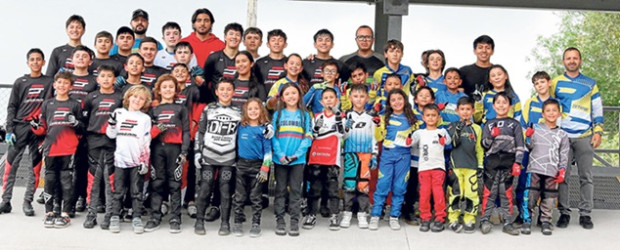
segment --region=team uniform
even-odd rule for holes
[[[153,62],[154,65],[164,68],[169,71],[171,71],[173,66],[177,64],[177,61],[174,57],[174,52],[171,53],[164,49],[158,51]],[[188,68],[192,68],[198,65],[196,59],[195,55],[192,55],[192,57],[189,63]]]
[[[82,104],[87,95],[92,92],[98,89],[98,84],[95,76],[91,74],[84,76],[79,76],[74,74],[74,83],[69,93],[69,97],[77,101]]]
[[[134,43],[131,49],[131,53],[138,53],[140,44],[141,44],[142,38],[135,38],[134,41]],[[113,56],[118,54],[118,45],[116,44],[115,43],[109,53],[110,56]],[[163,49],[163,47],[159,41],[157,41],[157,50],[159,51]]]
[[[267,95],[263,85],[256,81],[256,79],[252,78],[249,80],[241,80],[237,78],[234,81],[234,93],[232,99],[232,104],[240,108],[246,103],[248,99],[254,97],[258,98],[262,101],[266,100]],[[253,82],[254,86],[252,89],[250,86]]]
[[[54,77],[53,76],[57,73],[61,71],[67,71],[71,72],[75,69],[72,61],[73,51],[76,48],[67,44],[54,48],[50,57],[45,76],[46,75]]]
[[[482,98],[481,102],[476,102],[475,107],[474,120],[478,123],[485,123],[489,120],[496,118],[496,113],[493,107],[493,100],[498,92],[492,89],[487,91],[482,94]],[[521,105],[518,95],[512,91],[510,91],[508,96],[511,97],[512,105],[508,113],[508,117],[513,118],[518,121],[520,121],[522,116]]]
[[[323,112],[324,108],[320,101],[321,101],[322,97],[323,90],[326,88],[331,88],[335,90],[337,99],[340,99],[341,94],[339,89],[337,86],[331,87],[327,86],[327,84],[314,84],[303,97],[303,100],[306,106],[309,107],[313,114],[317,114]]]
[[[300,81],[294,81],[285,76],[285,77],[280,79],[273,84],[267,95],[267,100],[269,100],[276,97],[280,92],[282,88],[285,84],[290,82],[295,84],[300,87],[302,97],[308,91],[309,87],[305,80],[301,79],[301,76],[298,80]]]
[[[264,90],[270,90],[274,83],[285,76],[286,74],[284,67],[285,62],[287,58],[285,57],[279,60],[273,59],[267,55],[267,56],[260,58],[255,60],[254,73],[259,83],[264,85]],[[264,98],[263,101],[267,101]]]
[[[217,84],[222,77],[231,79],[235,79],[236,70],[234,58],[230,58],[222,51],[218,51],[209,55],[204,64],[204,79],[206,84],[203,84],[204,88],[201,88],[201,101],[207,103],[213,102],[216,99],[214,95],[213,97],[215,84]]]
[[[364,64],[369,75],[372,76],[376,70],[385,66],[385,59],[382,54],[376,52],[367,57],[363,57],[359,55],[357,51],[350,54],[343,56],[339,59],[344,65],[350,68],[355,67],[359,63]],[[349,76],[345,77],[348,78]]]
[[[170,73],[169,71],[164,68],[154,65],[150,66],[146,66],[144,71],[141,76],[142,83],[148,86],[149,90],[152,90],[155,86],[155,84],[157,80],[161,75],[165,74]]]
[[[190,145],[188,149],[187,161],[183,166],[183,174],[181,187],[181,191],[184,202],[184,204],[188,204],[190,201],[194,201],[196,186],[196,171],[194,161],[194,141],[196,133],[198,129],[198,124],[200,120],[200,116],[206,104],[199,102],[200,94],[199,90],[194,84],[186,85],[186,87],[178,94],[176,103],[185,105],[189,115],[189,125]]]
[[[398,74],[401,78],[401,82],[404,88],[403,89],[407,94],[410,91],[408,86],[413,82],[414,76],[413,72],[410,67],[399,63],[399,67],[396,69],[392,69],[386,65],[376,71],[373,76],[377,81],[380,85],[380,88],[383,89],[385,84],[385,81],[388,75],[394,73]],[[387,93],[383,93],[383,95],[387,96]]]
[[[438,104],[445,104],[444,109],[440,113],[442,120],[449,123],[456,122],[460,120],[460,116],[456,112],[458,100],[463,97],[467,97],[467,95],[460,91],[454,94],[450,92],[451,91],[447,90],[435,92],[435,98],[436,96],[435,103]]]
[[[92,63],[89,67],[89,71],[90,73],[91,71],[93,76],[97,76],[98,74],[97,68],[102,65],[108,65],[113,67],[114,69],[114,75],[118,77],[123,70],[124,68],[124,61],[120,61],[114,58],[110,57],[105,59],[93,58]]]
[[[304,59],[302,62],[303,67],[303,71],[302,73],[305,79],[308,79],[310,85],[324,82],[322,74],[322,69],[324,63],[330,60],[335,60],[332,56],[328,59],[320,59],[316,57],[312,60]],[[342,62],[336,60],[338,66],[340,78],[349,74],[344,69]]]

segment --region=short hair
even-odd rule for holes
[[[537,71],[532,77],[532,83],[533,83],[537,82],[535,81],[541,79],[546,79],[548,81],[550,80],[550,76],[547,72],[543,71]]]
[[[387,75],[385,79],[385,82],[387,82],[387,79],[392,78],[396,78],[402,83],[400,84],[404,84],[402,82],[401,76],[399,74],[395,73],[391,73]]]
[[[243,34],[244,30],[241,24],[234,22],[226,25],[224,29],[224,34],[225,34],[230,30],[237,31],[242,34]]]
[[[103,64],[99,66],[98,65],[97,70],[98,74],[101,74],[101,72],[106,71],[112,72],[114,75],[115,77],[116,75],[116,73],[114,67],[108,64]]]
[[[79,15],[73,14],[75,15],[71,15],[66,21],[66,25],[65,28],[68,28],[71,23],[74,22],[78,22],[83,26],[81,27],[85,29],[86,27],[85,21],[83,17]]]
[[[483,44],[487,44],[491,45],[491,48],[494,49],[494,41],[490,36],[486,35],[481,35],[475,39],[473,43],[473,47],[474,49],[476,48],[478,44],[483,43]]]
[[[357,32],[361,29],[369,29],[371,32],[371,34],[374,38],[374,32],[372,28],[370,26],[366,25],[363,25],[359,26],[356,30],[355,34],[357,37]]]
[[[117,38],[122,34],[130,34],[135,40],[135,32],[130,28],[126,26],[122,26],[117,30],[116,37]]]
[[[111,40],[109,41],[113,41],[114,39],[112,35],[112,34],[107,31],[101,31],[97,33],[95,37],[95,43],[96,45],[96,40],[99,38],[107,38]]]
[[[321,100],[325,94],[328,93],[332,93],[337,97],[338,95],[335,90],[334,88],[328,87],[324,89],[321,94]]]
[[[569,51],[574,51],[578,52],[579,57],[581,60],[581,57],[582,59],[580,50],[575,47],[570,47],[564,50],[562,59],[566,58],[565,57],[565,54]]]
[[[441,72],[442,71],[443,71],[445,67],[446,63],[445,55],[443,51],[438,49],[434,50],[428,50],[424,52],[428,52],[426,57],[424,59],[424,67],[427,68],[428,68],[428,64],[430,55],[435,53],[439,54],[442,58]]]
[[[127,109],[128,109],[129,105],[129,99],[130,97],[135,95],[142,94],[144,95],[146,99],[144,105],[141,109],[142,112],[146,113],[151,105],[152,97],[151,91],[144,85],[140,84],[136,84],[136,85],[131,86],[125,93],[123,97],[123,107]]]
[[[43,60],[45,60],[45,56],[42,50],[38,48],[34,48],[30,49],[27,53],[27,59],[29,59],[30,55],[34,53],[36,53],[40,54]]]
[[[459,76],[461,79],[462,77],[461,71],[457,68],[455,67],[451,67],[447,69],[444,71],[444,75],[445,77],[448,73],[452,72],[456,72]]]
[[[365,93],[368,94],[368,87],[366,85],[362,84],[352,84],[354,85],[350,85],[349,90],[350,88],[350,93],[354,92],[355,91],[360,91]]]
[[[186,41],[181,41],[176,44],[174,49],[174,53],[176,53],[178,49],[183,48],[189,48],[190,52],[193,53],[193,49],[190,43]]]
[[[365,64],[361,62],[357,62],[350,67],[350,71],[352,74],[355,70],[360,69],[365,73],[368,73],[367,69]]]
[[[462,96],[464,97],[459,98],[457,102],[457,109],[459,106],[466,105],[470,105],[473,109],[475,103],[473,99],[471,97],[467,96]]]
[[[326,61],[322,64],[322,68],[324,68],[328,66],[333,66],[335,67],[337,72],[340,71],[340,68],[337,60],[335,59],[330,59]]]
[[[259,35],[260,39],[262,39],[263,35],[262,31],[259,28],[255,27],[248,27],[243,33],[243,37],[245,40],[245,37],[249,34],[255,34]]]
[[[427,111],[433,110],[437,112],[438,114],[440,113],[440,109],[439,108],[435,103],[430,103],[432,104],[425,105],[422,110],[422,114],[423,113]]]
[[[175,22],[166,22],[162,27],[162,34],[164,34],[165,30],[170,29],[175,29],[179,30],[179,33],[181,33],[181,28],[179,24]]]
[[[213,15],[209,9],[205,8],[200,8],[195,11],[192,16],[191,19],[192,24],[196,22],[197,16],[201,14],[206,14],[208,15],[210,19],[212,24],[215,22]]]
[[[72,73],[68,71],[62,71],[57,73],[56,73],[54,77],[54,82],[58,80],[59,79],[65,79],[69,81],[72,86],[74,82],[74,78]]]
[[[148,43],[154,43],[156,46],[156,48],[158,44],[157,40],[156,40],[152,37],[146,37],[142,39],[140,44],[139,47],[140,48],[142,48],[143,44]]]
[[[430,87],[426,85],[424,86],[422,86],[417,89],[414,94],[414,99],[416,99],[419,93],[424,90],[428,90],[430,93],[432,99],[435,100],[435,94],[431,87]]]
[[[332,41],[334,41],[334,37],[332,33],[329,30],[325,29],[321,29],[317,31],[313,37],[314,41],[315,42],[316,42],[319,36],[324,35],[328,35]]]
[[[561,112],[561,107],[560,103],[556,99],[550,98],[543,102],[542,109],[543,113],[545,108],[545,107],[549,105],[556,105]]]
[[[235,85],[234,83],[234,79],[226,77],[221,77],[221,79],[220,77],[214,87],[214,90],[217,90],[220,84],[221,85],[223,83],[229,83],[233,86],[233,90]]]
[[[171,69],[171,71],[175,71],[173,70],[178,67],[182,67],[186,69],[189,73],[189,67],[184,63],[176,63]]]
[[[95,55],[93,51],[89,48],[87,46],[81,45],[79,45],[75,47],[72,52],[72,56],[79,51],[83,51],[87,53],[88,53],[90,58],[93,59]]]
[[[138,57],[143,63],[144,65],[145,60],[143,56],[138,53],[134,53],[130,54],[127,58],[127,63],[131,57]]]
[[[399,49],[404,52],[404,46],[402,42],[398,40],[394,39],[392,39],[387,41],[384,48],[384,52],[388,52],[389,49],[395,48]]]
[[[509,105],[512,105],[512,100],[509,95],[506,91],[501,91],[497,93],[496,94],[493,98],[493,105],[497,101],[499,97],[503,97],[508,100]]]
[[[268,32],[267,40],[268,40],[272,37],[276,36],[280,36],[280,37],[284,38],[285,42],[287,40],[287,36],[286,36],[285,32],[284,32],[280,29],[275,29]]]

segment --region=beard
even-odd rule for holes
[[[134,29],[134,33],[137,35],[144,35],[146,33],[147,29],[146,28],[141,30]]]

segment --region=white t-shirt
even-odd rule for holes
[[[413,142],[412,143],[412,148],[417,148],[419,151],[419,156],[418,171],[422,171],[436,169],[445,169],[445,161],[444,152],[445,146],[439,143],[439,134],[445,138],[445,145],[449,145],[451,143],[451,139],[448,133],[445,129],[437,129],[433,130],[423,129],[415,131],[412,135]]]

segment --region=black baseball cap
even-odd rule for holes
[[[130,20],[134,20],[139,17],[143,17],[144,18],[148,21],[149,17],[147,12],[141,9],[138,9],[134,11],[132,15],[132,19]]]

